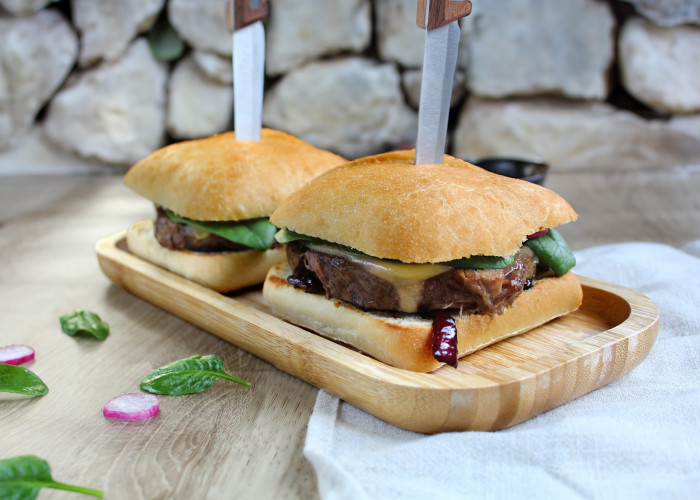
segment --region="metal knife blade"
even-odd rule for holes
[[[460,32],[457,22],[453,22],[445,26],[431,30],[426,30],[426,37],[422,75],[418,123],[418,132],[416,144],[416,164],[442,164],[445,145],[452,90],[456,66]]]
[[[265,37],[263,22],[259,21],[234,31],[233,36],[233,70],[234,104],[234,122],[236,138],[240,140],[260,140],[262,124],[262,114],[264,75]]]
[[[434,0],[436,9],[431,10],[431,1],[427,0],[422,10],[423,1],[418,3],[417,19],[423,21],[426,32],[419,111],[415,164],[439,164],[443,162],[452,89],[456,67],[460,33],[459,26],[456,19],[471,12],[471,2],[464,2],[452,15],[455,20],[443,25],[437,24],[433,30],[428,27],[441,20],[435,16],[436,11],[447,22],[451,17],[445,18],[445,8],[454,7],[458,2],[446,3]]]
[[[257,21],[234,30],[232,37],[233,54],[232,58],[233,68],[234,116],[234,125],[237,140],[260,140],[262,124],[262,115],[264,76],[265,50],[265,31],[262,21]]]

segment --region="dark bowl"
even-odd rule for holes
[[[548,164],[539,161],[524,159],[500,157],[489,157],[470,160],[470,162],[494,173],[531,182],[536,184],[543,185],[545,180],[548,169]]]

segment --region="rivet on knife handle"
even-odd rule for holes
[[[227,17],[229,30],[234,31],[258,21],[264,21],[268,13],[268,7],[267,0],[229,0],[227,10]]]
[[[472,5],[470,1],[464,0],[430,0],[428,8],[428,0],[417,0],[417,8],[416,23],[419,28],[424,29],[436,29],[446,25],[470,14],[472,9]],[[428,18],[426,24],[426,13]]]

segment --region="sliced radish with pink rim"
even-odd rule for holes
[[[113,418],[130,421],[137,421],[152,417],[158,413],[159,409],[159,401],[157,396],[152,394],[138,393],[129,393],[117,397],[106,403],[103,409],[103,415],[107,418]]]
[[[0,347],[0,363],[15,365],[17,365],[31,361],[35,358],[35,351],[30,347],[22,345],[10,345],[8,346]]]

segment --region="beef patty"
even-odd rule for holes
[[[306,243],[297,241],[286,245],[287,257],[292,273],[289,279],[290,284],[313,293],[325,293],[326,297],[346,301],[362,309],[413,312],[423,312],[446,309],[458,309],[464,314],[498,314],[518,297],[536,275],[537,259],[528,249],[519,251],[511,265],[502,269],[484,270],[448,268],[439,274],[417,282],[406,283],[401,280],[390,280],[372,273],[371,266],[363,265],[361,259],[352,258],[339,253],[326,253],[321,249],[309,247]]]
[[[157,212],[157,218],[155,228],[155,236],[161,246],[171,249],[178,250],[186,250],[207,253],[228,252],[235,251],[252,250],[248,247],[228,240],[214,234],[208,233],[202,237],[196,233],[196,229],[187,224],[173,221],[168,217],[163,208],[158,207]]]

